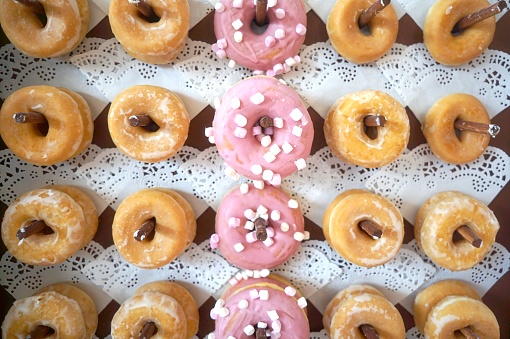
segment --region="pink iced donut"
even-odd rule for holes
[[[217,211],[216,220],[216,232],[211,239],[211,245],[217,244],[224,257],[231,263],[244,269],[255,270],[270,269],[282,263],[295,253],[299,246],[301,241],[308,237],[304,229],[304,219],[296,200],[292,199],[280,189],[270,186],[260,189],[256,188],[253,184],[243,184],[228,193],[223,199]]]
[[[256,8],[254,0],[221,0],[215,5],[216,10],[214,20],[214,27],[217,43],[213,45],[213,49],[219,58],[227,57],[241,65],[259,72],[265,71],[267,75],[271,76],[289,71],[291,67],[300,61],[297,55],[305,39],[307,20],[305,7],[302,0],[269,0],[267,11],[267,29],[261,34],[252,30],[252,25],[256,26],[255,19]]]
[[[310,333],[309,324],[306,312],[306,301],[297,290],[290,283],[279,277],[271,275],[267,278],[249,278],[242,283],[229,288],[216,303],[211,315],[215,320],[215,338],[254,338],[257,330],[265,333],[267,337],[278,338],[309,339]]]
[[[314,134],[313,124],[304,103],[296,92],[272,77],[259,76],[246,79],[231,87],[224,95],[214,117],[212,130],[205,133],[213,136],[219,152],[222,157],[229,166],[238,173],[253,180],[263,180],[276,186],[280,184],[281,179],[307,166],[305,160],[310,153]],[[272,127],[261,127],[261,123],[265,126],[272,125]]]

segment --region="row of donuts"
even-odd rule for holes
[[[303,0],[296,1],[222,0],[215,4],[214,29],[217,41],[212,48],[219,58],[230,58],[229,66],[242,65],[251,69],[257,73],[272,76],[287,72],[299,61],[298,53],[305,39],[307,19]],[[190,10],[188,0],[170,1],[155,1],[145,0],[129,1],[115,0],[110,2],[108,15],[112,31],[128,54],[144,62],[156,64],[165,64],[174,60],[183,48],[188,35]],[[35,57],[53,57],[71,52],[85,37],[89,21],[89,9],[87,0],[79,0],[74,7],[72,1],[65,1],[57,5],[47,0],[21,1],[10,0],[1,2],[0,23],[9,40],[22,52]],[[484,52],[493,40],[496,27],[494,15],[506,8],[506,3],[501,1],[491,7],[487,0],[449,0],[435,2],[428,12],[424,26],[424,42],[433,58],[444,65],[459,65],[469,62]],[[327,32],[334,48],[349,61],[357,63],[366,63],[374,61],[386,54],[395,42],[399,28],[398,17],[389,1],[355,0],[337,0],[327,18]]]
[[[215,321],[215,330],[208,335],[207,339],[224,338],[230,339],[251,338],[286,338],[307,339],[311,336],[306,307],[308,302],[289,281],[278,275],[272,274],[264,277],[249,277],[226,289],[211,310],[210,315]],[[42,338],[57,332],[59,338],[88,339],[93,338],[98,324],[97,308],[92,298],[78,286],[68,283],[57,283],[41,289],[32,296],[17,300],[11,307],[2,323],[2,338]],[[112,318],[111,325],[111,336],[115,339],[140,338],[161,338],[190,339],[198,332],[200,316],[196,302],[187,289],[177,283],[169,281],[155,281],[139,287],[130,298],[123,302]],[[417,327],[427,338],[438,339],[458,335],[468,338],[478,338],[495,339],[500,338],[498,322],[491,310],[483,303],[479,295],[465,282],[454,280],[442,280],[420,290],[414,301],[414,320]],[[351,285],[337,293],[326,306],[322,321],[327,334],[332,338],[382,338],[405,339],[405,327],[402,317],[396,307],[377,289],[368,285]]]

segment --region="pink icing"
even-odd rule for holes
[[[262,180],[262,174],[256,174],[252,172],[252,165],[261,165],[263,170],[269,170],[283,178],[299,170],[294,162],[300,159],[306,159],[310,153],[314,135],[313,124],[305,106],[298,94],[292,89],[273,78],[262,76],[255,76],[239,82],[228,90],[223,97],[214,117],[212,133],[219,152],[226,163],[238,173],[253,180]],[[241,113],[247,118],[246,130],[252,131],[261,117],[268,116],[276,120],[278,126],[284,125],[280,128],[273,128],[272,142],[266,147],[261,146],[261,135],[256,133],[247,133],[244,138],[236,137],[236,130],[238,126],[235,121],[235,116]],[[269,163],[263,158],[264,154],[270,151],[271,146],[277,145],[281,148],[284,143],[290,144],[293,150],[288,153],[282,152],[276,155],[276,159]],[[253,104],[249,98],[259,91],[264,97],[264,101],[258,105]],[[303,119],[294,122],[290,114],[297,107],[303,114]],[[233,98],[238,98],[241,102],[241,109],[233,109],[230,104]],[[295,127],[302,129],[300,137],[291,133]]]
[[[279,1],[276,6],[267,8],[267,18],[269,23],[266,30],[260,35],[252,31],[251,24],[255,17],[255,6],[254,1],[243,1],[241,8],[235,8],[233,0],[221,0],[225,10],[215,12],[214,25],[215,34],[217,39],[226,39],[228,43],[225,51],[229,57],[241,65],[255,70],[271,70],[275,64],[283,64],[286,59],[295,56],[299,51],[304,41],[305,36],[295,31],[297,26],[306,28],[307,21],[305,8],[302,0],[295,0],[291,1],[285,0]],[[239,43],[234,40],[234,34],[236,30],[231,24],[239,19],[244,25],[237,30],[243,34],[243,40]],[[272,47],[268,48],[266,38],[280,36],[282,31],[285,38],[277,39]],[[285,15],[281,15],[283,9]]]
[[[300,247],[300,242],[294,239],[294,232],[304,232],[304,219],[300,208],[294,209],[288,207],[289,196],[281,190],[271,186],[266,186],[261,190],[250,184],[248,188],[248,193],[243,194],[238,187],[229,192],[223,199],[217,211],[216,220],[216,232],[219,237],[219,248],[224,257],[233,264],[244,269],[257,270],[273,268],[287,260]],[[249,219],[244,215],[246,210],[250,209],[256,212],[260,205],[267,207],[269,216],[273,210],[278,210],[280,214],[279,220],[273,220],[269,218],[269,226],[273,228],[273,237],[267,237],[275,242],[270,246],[266,246],[261,240],[249,243],[245,236],[253,231],[243,227]],[[229,226],[229,218],[239,218],[241,226],[234,228]],[[291,227],[287,232],[282,232],[280,225],[284,222],[288,223]],[[241,252],[237,252],[234,247],[239,242],[245,247]]]
[[[250,296],[251,288],[245,288],[250,285],[259,283],[263,281],[273,283],[281,287],[282,283],[271,278],[257,279],[251,278],[229,289],[224,307],[229,308],[229,315],[225,317],[217,317],[215,324],[215,332],[216,338],[228,338],[228,336],[232,336],[238,339],[248,339],[253,337],[247,336],[244,332],[244,328],[248,325],[256,326],[257,322],[264,322],[268,324],[268,329],[274,330],[272,325],[273,321],[267,312],[276,311],[279,317],[278,321],[281,326],[280,334],[281,338],[308,339],[310,336],[310,332],[308,320],[302,310],[297,303],[296,298],[288,296],[282,291],[273,289],[268,286],[254,286],[255,289],[260,290],[267,289],[269,293],[269,300],[264,300],[258,299],[252,300]],[[239,308],[239,300],[248,300],[248,307],[245,309]],[[237,293],[241,288],[245,289]]]

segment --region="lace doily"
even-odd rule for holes
[[[424,262],[434,267],[436,271],[435,275],[421,286],[419,291],[435,282],[447,279],[454,279],[463,281],[467,283],[482,297],[504,274],[510,271],[510,252],[502,245],[495,242],[492,248],[483,260],[472,268],[464,271],[454,272],[438,266],[431,261],[419,248],[415,240],[413,240],[407,245],[421,257]],[[413,302],[418,290],[417,290],[404,298],[400,303],[404,307],[411,313],[413,313]]]
[[[69,60],[70,56],[95,50],[100,46],[102,39],[94,38],[89,38],[84,41],[70,54],[54,58],[35,58],[25,55],[15,48],[13,44],[8,44],[0,48],[0,84],[0,98],[4,100],[15,91],[24,87],[36,85],[48,85],[67,88],[78,93],[83,96],[89,105],[94,119],[99,115],[109,102],[95,87],[93,83],[86,78]]]
[[[429,108],[439,99],[449,94],[456,93],[466,93],[477,97],[485,106],[490,116],[493,117],[510,105],[510,79],[508,75],[510,71],[510,55],[500,51],[488,49],[479,57],[465,65],[454,67],[443,66],[435,61],[428,52],[424,44],[419,43],[408,47],[400,44],[395,44],[389,53],[376,62],[379,67],[398,93],[420,121],[422,121]]]
[[[488,205],[492,200],[510,180],[510,157],[500,149],[490,146],[476,161],[463,165],[451,165],[440,160],[433,154],[427,144],[422,144],[411,151],[402,155],[396,160],[383,168],[367,180],[366,184],[367,188],[387,198],[397,206],[405,219],[413,223],[418,210],[429,197],[441,191],[456,190],[472,196]]]
[[[167,65],[152,65],[141,62],[128,55],[116,39],[112,38],[104,41],[97,49],[73,56],[70,59],[85,75],[89,82],[95,85],[102,94],[111,101],[123,90],[134,85],[154,85],[166,88],[177,94],[184,102],[191,119],[195,117],[207,104],[201,96],[188,88],[181,74],[176,70],[175,65],[194,56],[201,54],[205,50],[210,49],[210,45],[202,42],[188,40],[183,50],[173,62]]]
[[[191,204],[197,218],[209,207],[206,203],[193,195],[193,188],[188,179],[183,164],[197,157],[199,151],[189,146],[185,146],[170,159],[155,163],[146,163],[135,160],[125,155],[115,148],[102,150],[89,162],[76,170],[76,175],[85,179],[88,185],[102,197],[112,208],[117,209],[118,205],[129,195],[141,189],[156,187],[166,187],[177,191]]]
[[[372,63],[364,65],[357,65],[346,60],[337,53],[329,42],[317,43],[307,47],[300,53],[301,59],[301,63],[295,66],[292,72],[283,75],[283,79],[302,96],[305,101],[312,106],[324,119],[329,110],[336,100],[346,94],[362,90],[378,90],[386,92],[402,103],[402,100],[394,89],[391,83],[378,68],[376,64]]]
[[[329,15],[333,7],[337,0],[305,0],[308,4],[321,19],[326,24]],[[406,13],[403,7],[397,2],[393,2],[391,3],[399,19]]]
[[[95,302],[99,313],[107,306],[111,299],[106,293],[91,282],[82,272],[86,265],[95,259],[95,257],[101,253],[103,249],[98,243],[92,241],[66,261],[58,265],[46,266],[35,266],[29,265],[19,262],[8,252],[3,255],[0,261],[0,271],[3,272],[0,276],[0,283],[14,298],[19,299],[31,296],[44,287],[48,285],[60,282],[69,282],[77,284],[91,296]]]
[[[406,334],[406,339],[424,339],[424,335],[416,328],[418,327],[413,327],[407,331]]]
[[[394,304],[398,303],[409,294],[418,289],[421,285],[432,277],[436,271],[434,267],[425,261],[409,246],[404,244],[395,258],[383,265],[370,268],[359,266],[351,263],[345,260],[332,249],[327,242],[311,240],[306,245],[313,247],[322,252],[330,261],[338,266],[343,270],[344,274],[340,275],[324,287],[310,297],[311,301],[322,314],[326,306],[339,291],[353,284],[368,284],[374,286],[379,290]]]
[[[87,186],[86,180],[77,174],[78,169],[90,162],[93,161],[100,151],[99,147],[92,144],[88,149],[75,158],[50,166],[39,166],[28,163],[22,160],[7,149],[0,151],[0,173],[6,174],[0,177],[0,185],[3,189],[0,192],[0,200],[7,205],[11,204],[15,198],[23,194],[28,191],[48,185],[66,185],[75,186],[85,191],[94,202],[99,214],[109,205]]]

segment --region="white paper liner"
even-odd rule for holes
[[[326,24],[329,15],[333,7],[337,0],[305,0],[308,4],[313,10],[321,19]],[[405,10],[397,1],[391,2],[391,3],[399,19],[406,14]]]
[[[423,121],[424,117],[432,105],[441,98],[451,93],[464,93],[473,95],[483,103],[491,118],[495,116],[510,105],[510,60],[510,55],[500,51],[487,49],[482,55],[467,64],[455,67],[447,67],[436,62],[430,55],[424,44],[420,43],[410,46],[395,44],[387,55],[376,61],[377,65],[396,91],[419,120]]]
[[[500,149],[490,146],[476,161],[463,165],[451,165],[441,161],[433,154],[427,144],[422,144],[385,167],[371,177],[366,182],[367,188],[387,198],[397,206],[405,219],[413,224],[419,208],[431,196],[442,191],[453,190],[467,194],[488,205],[506,184],[510,179],[510,157]]]
[[[169,89],[183,100],[191,120],[207,106],[207,102],[199,95],[188,88],[181,74],[175,69],[175,65],[202,52],[206,49],[210,49],[210,45],[202,42],[188,40],[183,50],[172,63],[165,65],[154,65],[141,62],[128,55],[116,39],[112,38],[104,41],[97,49],[77,55],[72,56],[70,60],[86,77],[109,101],[113,101],[116,96],[124,89],[137,85],[154,85]]]

